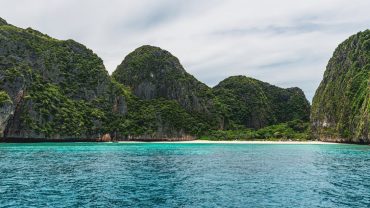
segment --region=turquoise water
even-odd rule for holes
[[[170,144],[148,143],[121,144],[115,143],[40,143],[38,144],[0,144],[0,207],[180,207],[370,207],[370,146],[348,145],[279,145],[257,144]]]

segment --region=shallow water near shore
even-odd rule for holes
[[[307,144],[303,145],[297,144],[209,144],[155,143],[54,143],[12,144],[0,143],[0,207],[121,207],[125,206],[142,207],[370,207],[370,146],[334,144]]]

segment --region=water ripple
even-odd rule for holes
[[[154,144],[67,143],[60,144],[43,143],[39,144],[0,144],[0,207],[180,207],[370,207],[370,147],[353,145],[261,145],[189,144]]]

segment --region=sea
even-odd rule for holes
[[[330,207],[370,207],[370,145],[331,144],[225,144],[159,143],[24,143],[18,144],[0,143],[0,207],[147,207]]]

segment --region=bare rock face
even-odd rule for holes
[[[9,120],[14,113],[14,106],[8,95],[7,95],[5,91],[0,91],[0,139],[3,135],[3,131],[4,133],[7,124]]]
[[[3,25],[7,25],[7,23],[4,19],[0,18],[0,26]]]
[[[123,115],[127,113],[127,108],[126,101],[123,95],[118,95],[120,96],[116,96],[114,99],[113,112],[116,113],[121,114]]]
[[[104,134],[101,138],[100,142],[101,141],[104,142],[108,142],[112,141],[112,139],[110,135],[111,134]]]
[[[345,142],[352,143],[370,143],[370,31],[366,30],[350,37],[338,46],[328,64],[322,81],[314,96],[311,114],[311,124],[312,133],[319,139],[323,141]]]

